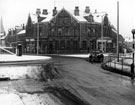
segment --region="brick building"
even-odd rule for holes
[[[38,19],[39,22],[33,22],[32,18],[32,14],[28,16],[28,20],[26,26],[26,33],[24,34],[23,41],[24,51],[27,53],[36,53],[37,51],[37,33],[38,31],[39,32],[39,47],[38,51],[43,54],[50,53],[84,53],[97,49],[101,49],[101,43],[103,40],[104,52],[107,52],[112,51],[116,48],[116,43],[114,39],[116,38],[116,35],[114,37],[114,33],[117,34],[113,31],[108,18],[108,15],[106,14],[103,19],[103,38],[101,41],[101,28],[102,26],[101,17],[97,17],[99,13],[96,13],[92,14],[89,7],[87,6],[83,12],[79,10],[79,7],[75,7],[74,11],[69,11],[64,8],[62,8],[59,12],[56,7],[54,8],[52,12],[48,12],[47,9],[43,9],[43,13]],[[38,26],[39,27],[39,31],[38,30]]]

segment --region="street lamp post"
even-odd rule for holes
[[[132,65],[133,67],[131,68],[132,78],[133,80],[134,76],[133,78],[134,71],[134,51],[133,54],[133,61]],[[135,31],[135,29],[131,29],[133,30],[131,31],[133,35],[133,51],[135,47],[134,43],[135,41],[135,35],[134,37]],[[133,69],[133,70],[132,71],[132,69]]]
[[[104,51],[103,46],[104,48],[103,41],[103,34],[104,24],[104,20],[103,19],[105,18],[103,18],[105,14],[100,17],[102,17],[101,30],[101,35],[102,45],[102,49],[101,47],[102,53]]]
[[[36,10],[37,20],[37,56],[39,53],[39,17],[41,13],[40,9],[38,9]]]
[[[119,1],[117,1],[117,60],[119,63]]]
[[[98,15],[98,17],[101,16],[101,49],[103,53],[104,49],[102,48],[104,48],[103,41],[103,35],[104,31],[103,33],[104,29],[104,16],[108,13],[102,12],[103,14],[102,15]]]

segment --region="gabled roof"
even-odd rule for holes
[[[82,12],[79,12],[79,16],[76,16],[74,13],[74,11],[69,12],[67,11],[70,15],[71,13],[71,16],[77,20],[79,22],[87,22],[87,21],[84,17]]]
[[[6,38],[6,35],[4,35],[0,37],[1,40]]]
[[[45,16],[47,17],[40,22],[48,22],[53,18],[52,13],[53,12],[49,13],[47,13],[49,14]]]
[[[84,17],[92,15],[95,23],[102,23],[102,16],[101,18],[102,13],[93,13],[89,12],[91,13],[86,13],[83,11],[79,11],[79,16],[77,16],[74,14],[74,10],[70,11],[66,10],[68,9],[63,8],[59,11],[58,12],[54,17],[52,14],[52,12],[49,12],[47,16],[46,14],[46,19],[45,19],[40,22],[49,22],[56,17],[57,17],[58,14],[63,10],[64,10],[72,17],[77,21],[80,22],[88,22]]]
[[[53,18],[57,17],[58,14],[63,10],[64,10],[72,17],[79,22],[87,22],[87,21],[82,15],[76,16],[75,16],[73,11],[71,12],[70,12],[64,8],[59,11],[58,12],[55,16],[52,16],[52,12],[51,12],[47,15],[46,19],[45,19],[42,21],[40,22],[50,22]]]
[[[51,12],[47,13],[49,14],[45,16],[47,17],[42,21],[40,22],[49,22],[57,16],[62,10],[56,12],[59,12],[54,16],[53,17],[53,13]]]
[[[26,30],[21,30],[21,31],[16,34],[18,35],[27,33],[26,32]]]
[[[35,23],[37,23],[37,15],[33,13],[28,14],[30,15],[33,25]],[[42,15],[41,13],[40,18],[41,20],[47,17],[47,15]]]

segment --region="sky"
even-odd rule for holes
[[[62,9],[63,7],[68,10],[74,10],[75,6],[79,6],[80,11],[84,11],[86,6],[88,6],[90,7],[90,11],[94,13],[94,12],[96,8],[98,12],[107,12],[108,14],[109,21],[110,21],[112,25],[114,25],[117,30],[117,1],[119,1],[119,32],[124,38],[128,37],[132,37],[131,29],[135,28],[135,1],[133,0],[0,0],[0,16],[2,16],[4,27],[6,31],[6,33],[9,28],[14,28],[15,26],[19,26],[24,23],[25,25],[26,23],[28,18],[28,14],[31,13],[36,13],[36,9],[39,8],[42,10],[43,9],[48,9],[49,12],[51,12],[54,7],[55,6],[56,6],[58,10]]]

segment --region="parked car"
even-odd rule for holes
[[[92,62],[103,62],[104,58],[104,56],[101,50],[95,50],[91,52],[89,56],[89,61]]]

